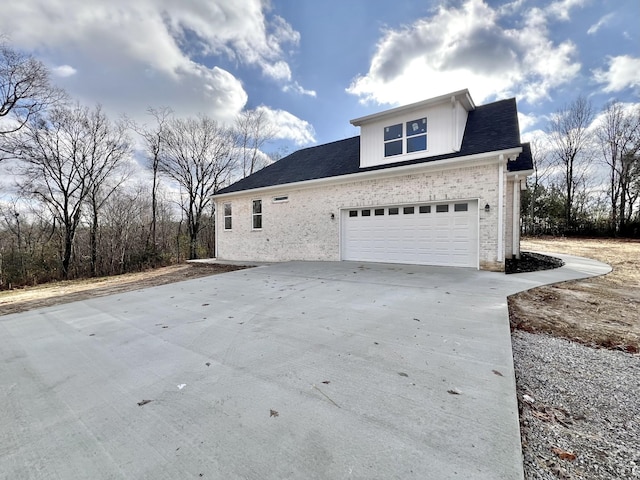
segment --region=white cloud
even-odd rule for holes
[[[291,84],[286,85],[282,88],[284,92],[292,92],[298,94],[314,97],[318,96],[315,90],[310,90],[304,89],[298,82],[294,82]]]
[[[61,65],[51,69],[53,75],[64,78],[69,77],[76,74],[77,70],[76,69],[69,65]]]
[[[529,130],[533,126],[539,123],[540,120],[541,119],[532,114],[526,114],[519,111],[518,114],[518,119],[520,130],[521,132],[525,132]]]
[[[621,55],[623,56],[608,57],[607,61],[608,65],[608,70],[598,69],[593,71],[595,82],[606,84],[604,88],[604,92],[617,92],[629,88],[640,88],[640,58],[635,58],[628,55]]]
[[[460,7],[441,6],[432,17],[420,19],[403,29],[386,31],[378,44],[370,65],[369,72],[354,79],[347,91],[367,101],[390,104],[406,103],[468,87],[475,101],[481,102],[491,97],[504,97],[516,95],[531,103],[548,97],[551,89],[567,83],[578,74],[581,65],[575,60],[577,47],[570,41],[555,43],[550,39],[547,24],[551,15],[561,18],[567,17],[570,9],[584,2],[576,0],[568,0],[553,3],[544,9],[532,8],[522,13],[522,23],[515,28],[508,28],[501,24],[502,15],[513,14],[523,3],[515,2],[496,10],[481,0],[468,0]]]
[[[640,102],[620,102],[613,98],[609,100],[616,103],[621,107],[621,111],[626,115],[628,115],[633,118],[636,118],[640,113]],[[604,108],[598,112],[597,112],[588,128],[588,131],[595,134],[597,129],[602,126],[606,119],[606,113]]]
[[[283,61],[277,61],[276,63],[265,65],[263,68],[263,73],[267,76],[272,78],[276,80],[282,80],[289,81],[291,78],[291,73],[289,65]]]
[[[296,145],[301,146],[315,143],[315,131],[310,123],[297,117],[289,112],[277,109],[272,109],[263,105],[256,108],[264,113],[266,118],[270,124],[274,125],[276,133],[273,139],[282,139],[294,141]]]
[[[214,55],[221,55],[238,64],[257,68],[267,79],[286,84],[291,82],[291,71],[286,59],[285,49],[299,45],[300,35],[283,18],[269,14],[269,4],[259,0],[137,0],[25,0],[3,4],[0,20],[0,32],[6,32],[15,48],[32,52],[47,63],[60,66],[53,69],[60,85],[81,101],[88,103],[99,102],[111,113],[127,112],[132,116],[143,116],[147,105],[170,105],[178,115],[205,113],[221,121],[231,121],[247,102],[247,95],[241,82],[228,71],[218,66],[204,65]],[[78,70],[83,75],[72,75]]]
[[[526,0],[515,0],[504,4],[498,7],[498,13],[501,15],[508,15],[516,13],[521,9]]]
[[[584,6],[587,0],[558,0],[560,1],[553,2],[546,7],[545,11],[553,18],[566,21],[570,20],[570,12],[572,8]]]
[[[521,139],[523,143],[529,142],[534,143],[543,144],[541,143],[546,143],[545,140],[547,136],[546,131],[539,129],[526,132],[521,135]]]
[[[613,13],[608,13],[601,18],[587,30],[587,34],[592,35],[594,34],[604,26],[605,26],[610,22],[614,15]]]

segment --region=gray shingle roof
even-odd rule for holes
[[[360,168],[360,136],[299,150],[284,158],[227,187],[220,190],[219,194],[230,193],[259,188],[324,178],[334,177],[362,172],[440,160],[513,148],[521,146],[516,104],[515,99],[508,99],[480,106],[469,112],[460,152],[364,168]],[[527,147],[515,162],[509,162],[508,171],[527,170],[532,168],[531,153],[527,143]]]

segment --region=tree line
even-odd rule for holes
[[[218,189],[263,167],[276,159],[276,155],[266,155],[261,148],[276,134],[262,109],[247,110],[239,114],[232,125],[223,125],[205,114],[180,119],[167,107],[147,109],[149,123],[141,125],[128,118],[110,119],[100,105],[88,106],[75,102],[63,91],[53,85],[46,68],[39,60],[19,52],[0,39],[0,159],[11,171],[16,187],[0,193],[0,289],[55,280],[120,274],[214,254],[214,215],[211,197]],[[144,176],[136,175],[138,161],[143,163]]]
[[[262,109],[243,111],[231,125],[224,125],[205,115],[179,118],[167,107],[148,108],[146,125],[126,118],[110,119],[100,105],[83,106],[51,83],[47,69],[39,60],[14,50],[0,37],[0,158],[3,166],[10,164],[16,188],[0,192],[0,289],[54,280],[119,274],[214,255],[215,235],[212,195],[222,187],[261,168],[279,157],[266,155],[262,148],[276,133]],[[550,116],[545,132],[531,142],[534,165],[522,202],[522,229],[525,234],[584,234],[640,236],[640,109],[611,100],[597,113],[588,99],[580,96]],[[144,176],[134,175],[138,162],[143,162]]]
[[[640,237],[640,104],[626,105],[615,100],[609,101],[598,113],[587,98],[579,96],[554,113],[549,120],[545,131],[531,142],[534,167],[534,172],[528,179],[528,188],[523,196],[522,209],[522,226],[524,234],[585,235]]]

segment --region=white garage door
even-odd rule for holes
[[[343,210],[341,214],[342,230],[342,259],[347,260],[450,266],[478,267],[478,201],[457,201],[428,204],[420,204],[386,207],[357,208]]]

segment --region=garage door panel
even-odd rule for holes
[[[342,259],[349,260],[436,265],[466,266],[478,267],[478,224],[477,201],[468,201],[466,209],[454,206],[463,202],[440,203],[427,206],[422,205],[424,213],[420,213],[420,205],[406,205],[413,208],[414,214],[404,213],[406,206],[390,207],[398,210],[398,215],[389,215],[389,207],[370,207],[350,210],[357,212],[357,216],[349,216],[349,210],[342,211]],[[384,209],[384,215],[374,215],[375,209]],[[371,216],[362,216],[362,210],[370,210]]]

